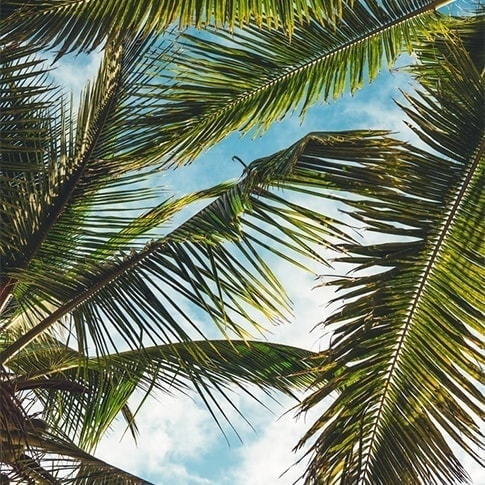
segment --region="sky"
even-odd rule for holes
[[[279,398],[283,405],[267,400],[270,412],[248,398],[234,394],[234,400],[252,425],[253,429],[233,412],[233,422],[243,442],[226,426],[227,437],[218,429],[209,413],[195,394],[191,396],[161,396],[147,401],[137,420],[140,431],[140,441],[136,446],[128,433],[123,437],[124,428],[118,424],[98,448],[97,455],[110,463],[140,476],[158,485],[290,485],[302,474],[305,462],[291,468],[281,476],[301,455],[293,454],[292,449],[312,422],[312,415],[296,420],[291,409],[297,402]],[[365,128],[392,130],[403,140],[419,143],[403,121],[403,114],[392,99],[403,100],[399,90],[411,91],[411,81],[405,73],[395,70],[383,72],[372,84],[352,95],[347,94],[336,102],[311,108],[303,121],[294,116],[272,126],[264,136],[255,140],[235,134],[200,157],[193,165],[179,170],[175,175],[163,175],[159,181],[179,192],[207,187],[221,181],[239,177],[243,167],[231,159],[235,154],[247,163],[286,147],[311,131],[329,131]],[[289,324],[270,328],[269,340],[319,351],[325,344],[321,327],[314,327],[329,314],[327,303],[333,295],[330,288],[315,288],[314,275],[300,271],[283,263],[278,263],[277,273],[284,283],[293,302],[295,317]],[[95,54],[88,57],[65,58],[53,74],[57,82],[78,92],[86,79],[95,76],[100,56]],[[465,459],[466,467],[476,485],[485,484],[479,467],[469,459]],[[328,270],[315,264],[313,268],[317,275]],[[413,62],[413,58],[406,58],[402,63]]]

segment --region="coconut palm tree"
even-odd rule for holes
[[[261,188],[278,182],[276,176],[248,176],[236,183],[224,184],[176,199],[156,193],[156,203],[147,210],[139,210],[154,194],[140,187],[157,161],[154,150],[143,150],[146,138],[134,136],[137,126],[126,123],[126,115],[138,111],[142,120],[150,115],[151,97],[142,95],[151,89],[149,75],[154,63],[143,58],[143,51],[153,40],[142,35],[109,44],[98,77],[85,90],[76,117],[65,95],[49,83],[47,70],[37,57],[38,47],[11,42],[3,44],[2,97],[1,233],[2,303],[0,350],[1,371],[0,454],[3,476],[24,483],[142,483],[140,479],[109,466],[89,454],[119,414],[136,437],[136,422],[128,400],[136,392],[185,392],[191,387],[197,391],[218,423],[226,417],[223,402],[231,403],[229,385],[252,395],[254,385],[267,392],[277,389],[288,394],[309,385],[309,351],[276,344],[250,341],[250,329],[260,332],[262,317],[278,319],[287,317],[288,302],[277,280],[263,260],[257,244],[265,229],[248,233],[242,217],[250,204],[265,217],[265,208],[256,197]],[[301,214],[294,210],[294,227],[287,232],[289,249],[305,248],[307,238],[321,237],[326,228],[302,229]],[[207,205],[171,228],[171,218],[192,203]],[[211,316],[215,330],[204,329],[200,313]],[[138,213],[126,205],[135,200]],[[142,79],[142,94],[135,90]],[[222,340],[208,337],[217,334]]]
[[[133,433],[137,430],[127,400],[137,390],[183,390],[192,383],[214,414],[221,411],[220,396],[230,402],[226,386],[252,384],[289,393],[312,383],[316,391],[303,402],[303,412],[336,391],[337,397],[300,443],[316,437],[306,478],[309,483],[429,483],[462,479],[465,475],[442,436],[444,432],[469,452],[480,439],[474,420],[480,398],[474,383],[478,373],[479,245],[483,237],[475,230],[463,245],[463,235],[479,221],[482,68],[473,21],[459,28],[461,42],[448,33],[423,41],[423,32],[449,32],[448,22],[433,11],[440,3],[420,0],[412,2],[256,2],[245,9],[246,2],[200,2],[195,10],[184,2],[144,2],[145,10],[135,2],[3,2],[2,153],[2,381],[2,459],[11,473],[34,482],[95,483],[138,481],[88,455],[118,413],[123,415]],[[405,48],[417,50],[424,65],[416,73],[424,91],[406,109],[432,153],[397,142],[384,133],[313,133],[288,149],[250,164],[239,182],[225,184],[177,199],[159,198],[143,213],[127,212],[126,205],[152,202],[149,191],[139,189],[150,172],[189,161],[232,131],[262,130],[294,109],[304,110],[315,101],[331,99],[376,77],[384,58],[390,66]],[[265,250],[299,263],[298,256],[321,258],[313,244],[322,243],[339,253],[338,262],[355,264],[357,273],[330,282],[343,289],[347,303],[328,322],[335,334],[329,352],[316,356],[304,350],[248,341],[248,324],[259,330],[261,321],[253,309],[272,319],[284,318],[289,306],[283,291],[263,258]],[[43,49],[56,47],[59,56],[71,51],[87,51],[104,47],[104,60],[97,78],[85,91],[76,116],[70,103],[46,83],[47,71],[34,55]],[[347,202],[355,217],[391,241],[371,246],[356,241],[344,224],[281,196],[274,188]],[[208,313],[222,335],[238,340],[207,340],[193,309]],[[191,202],[213,201],[170,231],[166,223]],[[176,20],[182,26],[208,27],[202,35],[161,33]],[[454,282],[452,291],[443,289],[443,279]]]

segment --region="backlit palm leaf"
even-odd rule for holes
[[[15,275],[29,290],[20,302],[27,307],[31,298],[37,301],[63,302],[54,310],[40,318],[35,315],[21,326],[11,323],[12,331],[17,335],[16,342],[1,352],[4,363],[19,350],[63,318],[71,317],[64,324],[75,337],[81,353],[89,353],[88,349],[103,354],[109,353],[123,341],[132,348],[138,348],[145,341],[153,343],[188,340],[190,332],[205,335],[187,311],[181,297],[208,313],[223,333],[228,335],[233,332],[242,337],[249,335],[239,323],[247,321],[259,328],[259,322],[248,309],[252,307],[272,319],[283,318],[289,307],[282,287],[263,260],[258,249],[270,229],[275,251],[290,250],[320,259],[308,244],[324,241],[328,234],[343,234],[335,222],[314,212],[279,198],[265,187],[275,186],[292,188],[293,182],[285,182],[291,175],[293,161],[298,151],[298,146],[266,167],[263,159],[260,170],[251,170],[239,183],[212,189],[209,194],[221,193],[216,200],[166,235],[147,243],[143,249],[126,254],[120,254],[100,262],[97,252],[69,271],[57,274],[55,280],[50,277],[51,266],[37,266],[33,272],[27,268]],[[303,185],[315,186],[315,194],[327,185],[326,180],[317,176],[310,178],[296,178],[294,185],[297,191]],[[284,226],[271,216],[277,210],[286,210]],[[289,252],[286,257],[297,261]],[[245,212],[249,212],[249,218],[243,217]]]
[[[2,407],[2,418],[15,425],[9,436],[24,432],[21,425],[30,416],[14,398],[16,389],[34,391],[42,404],[53,433],[60,438],[64,430],[84,446],[93,446],[120,411],[133,427],[127,401],[137,388],[148,391],[154,387],[184,389],[189,383],[198,391],[214,415],[223,411],[217,398],[218,393],[228,400],[226,386],[231,383],[241,386],[251,383],[268,390],[270,386],[290,393],[290,387],[304,384],[308,378],[297,376],[307,368],[301,359],[309,353],[266,344],[244,347],[241,343],[205,342],[191,347],[192,336],[206,334],[182,299],[209,313],[225,336],[235,332],[247,338],[247,331],[241,324],[247,320],[259,328],[260,322],[250,311],[251,306],[272,318],[283,317],[290,307],[283,290],[257,250],[269,232],[271,215],[285,205],[287,222],[279,237],[283,247],[308,254],[308,244],[320,241],[323,235],[339,228],[331,219],[284,201],[268,190],[291,170],[291,161],[270,170],[251,171],[238,183],[225,184],[175,200],[167,200],[128,223],[110,216],[103,216],[110,229],[101,231],[91,210],[111,203],[110,196],[130,202],[134,191],[125,191],[126,184],[137,180],[130,173],[152,163],[153,156],[139,158],[128,151],[140,140],[125,143],[129,136],[119,136],[120,111],[130,109],[122,103],[131,97],[122,91],[139,73],[129,61],[145,47],[143,39],[110,45],[98,79],[85,95],[75,124],[62,102],[54,103],[57,92],[45,86],[43,69],[20,46],[8,45],[12,61],[3,78],[9,118],[2,128],[2,141],[25,140],[25,118],[35,143],[28,144],[21,164],[16,160],[17,141],[4,153],[2,204],[5,228],[14,230],[2,234],[4,308],[1,335],[3,396],[13,396],[10,412]],[[207,197],[216,200],[170,232],[163,226],[169,218],[188,204]],[[14,459],[1,459],[15,470],[26,461],[14,454]],[[254,210],[253,223],[246,226],[242,218],[246,210]],[[158,237],[141,246],[140,240],[155,230]],[[109,352],[127,346],[133,350],[113,356]],[[108,191],[99,191],[114,180],[118,182]],[[50,452],[64,456],[64,451],[54,447]],[[260,218],[268,227],[253,224]],[[167,349],[159,356],[161,342]],[[69,344],[78,350],[73,357]],[[97,464],[93,473],[103,472]],[[85,459],[81,472],[88,470]]]
[[[108,48],[107,61],[102,67],[97,85],[88,91],[82,104],[77,125],[58,92],[46,81],[45,68],[31,54],[34,49],[9,44],[4,47],[4,62],[2,72],[2,165],[1,192],[2,250],[3,302],[11,289],[10,281],[16,282],[11,269],[21,269],[40,260],[49,260],[54,264],[62,264],[60,254],[68,261],[67,254],[75,250],[79,228],[85,221],[89,204],[97,201],[95,194],[112,178],[119,178],[145,163],[131,160],[124,164],[101,159],[112,146],[112,129],[116,122],[115,114],[124,89],[123,77],[126,73],[126,62],[131,63],[130,55],[141,54],[136,39],[134,49],[119,47]],[[117,190],[122,203],[128,197]],[[138,199],[143,198],[143,192],[137,191]],[[106,199],[107,193],[96,197]],[[117,64],[115,72],[110,69]]]
[[[296,27],[291,40],[280,30],[269,31],[252,26],[233,34],[218,29],[198,35],[184,34],[177,43],[181,49],[172,51],[174,75],[160,85],[167,89],[160,94],[168,103],[158,115],[154,113],[152,124],[162,124],[165,128],[160,141],[164,147],[173,151],[179,163],[193,159],[203,150],[235,130],[245,133],[262,131],[294,110],[305,111],[312,104],[340,97],[346,90],[354,91],[375,78],[384,65],[391,67],[402,51],[411,51],[419,33],[425,32],[436,19],[434,11],[441,3],[424,0],[410,3],[402,2],[379,3],[373,0],[362,0],[343,5],[341,18],[336,24],[314,20]]]

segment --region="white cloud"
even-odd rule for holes
[[[291,451],[309,426],[303,419],[296,421],[291,414],[287,414],[276,420],[268,421],[264,423],[259,423],[258,427],[259,435],[250,445],[241,447],[238,453],[239,467],[227,474],[227,484],[236,485],[265,485],[288,484],[292,483],[300,477],[304,471],[304,462],[298,465],[292,466],[296,461],[297,455]]]
[[[302,418],[295,422],[292,411],[279,417],[297,402],[283,397],[279,406],[269,398],[256,392],[274,413],[263,408],[254,400],[245,395],[230,394],[236,409],[224,404],[224,410],[242,438],[244,443],[234,447],[234,435],[230,432],[231,447],[227,446],[208,411],[197,402],[187,397],[178,395],[174,398],[163,396],[159,401],[147,400],[137,420],[140,431],[140,441],[137,448],[128,434],[119,442],[123,429],[119,423],[115,431],[101,443],[97,453],[101,458],[119,467],[141,476],[157,484],[184,485],[226,484],[231,485],[264,485],[293,483],[304,471],[303,464],[291,469],[280,478],[281,474],[296,461],[297,456],[291,451],[310,424]],[[325,301],[331,296],[328,288],[312,290],[314,281],[311,275],[280,263],[275,270],[289,286],[294,301],[296,318],[291,324],[272,327],[271,341],[319,350],[323,345],[319,338],[320,330],[310,333],[315,324],[323,319],[325,312]],[[211,468],[211,478],[194,472],[195,463],[209,459],[207,467]],[[255,431],[250,428],[238,414],[237,410],[241,411],[254,427]],[[219,456],[205,456],[212,454],[217,446],[223,448]]]
[[[95,52],[89,55],[80,54],[76,56],[74,55],[67,55],[63,57],[54,64],[51,73],[54,80],[58,85],[63,86],[67,91],[72,90],[75,102],[84,87],[87,80],[94,78],[98,70],[103,54],[99,52]]]
[[[101,442],[96,454],[102,459],[113,465],[152,480],[156,477],[167,477],[168,470],[177,476],[191,475],[179,461],[193,459],[203,455],[214,443],[218,437],[216,428],[210,414],[193,400],[186,396],[178,395],[176,397],[162,396],[158,399],[150,399],[145,402],[143,409],[137,419],[140,434],[138,446],[128,434],[123,435],[124,429],[123,423],[116,423],[113,432]],[[202,481],[193,483],[206,483]]]

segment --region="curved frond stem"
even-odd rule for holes
[[[159,245],[153,244],[153,247],[134,255],[121,265],[114,271],[108,274],[102,279],[91,286],[88,290],[83,292],[73,299],[60,307],[18,339],[0,353],[0,365],[5,365],[8,361],[33,340],[39,336],[64,316],[68,314],[76,308],[83,302],[90,298],[106,285],[115,280],[122,274],[135,266],[146,257],[158,249],[160,249]]]
[[[443,243],[454,220],[466,192],[470,188],[470,183],[483,159],[483,155],[485,150],[485,137],[473,158],[471,165],[454,198],[453,206],[449,209],[447,216],[437,237],[433,243],[433,249],[427,260],[422,276],[419,280],[419,284],[413,297],[411,306],[403,323],[400,337],[390,361],[390,365],[380,399],[376,406],[377,410],[374,418],[374,424],[371,430],[368,442],[366,444],[367,452],[363,452],[362,465],[362,481],[367,484],[371,455],[381,421],[381,415],[386,405],[386,401],[389,396],[389,390],[393,383],[395,372],[400,360],[401,353],[406,341],[410,327],[413,323],[415,318],[415,312],[420,304],[423,293],[427,287],[429,278],[443,245]]]
[[[437,237],[433,244],[433,249],[428,259],[414,297],[413,302],[406,319],[406,326],[412,322],[416,310],[419,305],[431,273],[442,248],[444,242],[453,223],[465,195],[470,186],[471,182],[483,160],[485,149],[485,138],[484,136],[477,151],[474,155],[469,168],[466,173],[466,178],[462,181],[454,198],[453,204],[449,210]]]
[[[315,66],[322,63],[328,58],[330,58],[368,40],[369,38],[381,36],[385,32],[392,29],[397,29],[401,25],[406,23],[410,20],[437,9],[442,5],[448,2],[448,0],[434,0],[427,5],[425,5],[416,10],[403,15],[399,17],[360,34],[354,38],[343,42],[341,44],[322,53],[315,53],[315,57],[299,64],[295,68],[282,73],[278,73],[253,90],[241,94],[235,99],[226,104],[218,111],[214,111],[207,114],[207,119],[216,119],[226,112],[256,96],[282,81],[296,75],[305,70],[310,70]]]
[[[264,214],[270,214],[287,201],[273,196],[267,187],[286,187],[290,190],[299,190],[307,185],[316,195],[327,187],[327,180],[319,174],[320,167],[315,167],[315,172],[300,170],[296,162],[301,153],[310,142],[319,145],[323,148],[334,143],[332,134],[311,134],[288,149],[267,158],[258,160],[249,166],[243,179],[234,184],[222,184],[216,200],[161,239],[150,242],[142,249],[118,259],[112,259],[101,267],[95,259],[93,269],[88,271],[94,276],[87,281],[83,276],[87,270],[83,265],[79,270],[83,282],[80,288],[57,299],[65,302],[12,342],[0,355],[0,362],[4,364],[63,317],[71,313],[94,297],[100,292],[143,265],[152,272],[155,267],[163,274],[166,282],[179,291],[188,299],[210,312],[211,305],[221,323],[221,331],[227,325],[225,305],[257,324],[237,302],[238,297],[268,317],[272,314],[281,315],[281,308],[287,309],[288,302],[282,295],[282,288],[262,258],[251,245],[251,241],[260,224],[248,223],[249,232],[242,231],[245,216],[278,228],[278,220]],[[271,235],[274,243],[280,244],[305,256],[321,260],[305,241],[319,243],[326,233],[339,232],[338,225],[330,218],[322,218],[318,213],[306,210],[288,201],[285,225]],[[252,267],[253,271],[230,259],[228,255],[218,250],[225,241],[234,244]],[[179,288],[169,271],[175,271],[177,278],[189,281],[193,288],[193,295],[185,287]],[[137,279],[141,291],[145,291],[146,284]],[[220,300],[221,290],[227,295],[228,301]],[[161,258],[152,269],[151,258]],[[211,189],[205,195],[216,196],[216,189]],[[209,288],[207,278],[216,285],[214,289]],[[303,219],[313,222],[304,226]],[[244,286],[241,286],[240,278],[245,278]],[[266,234],[263,226],[259,235]],[[203,293],[209,298],[208,302],[204,300]],[[246,294],[249,288],[253,288],[252,293]],[[194,261],[186,260],[189,254]],[[341,237],[346,238],[345,234],[340,230]],[[161,313],[167,311],[160,306]],[[366,132],[363,137],[371,137]],[[264,199],[271,203],[264,204]]]
[[[107,474],[117,480],[121,480],[128,485],[151,485],[150,483],[127,472],[106,463],[78,447],[73,443],[59,437],[46,432],[41,436],[37,433],[25,433],[17,431],[9,431],[7,435],[6,431],[0,430],[0,441],[10,442],[14,445],[18,445],[24,448],[38,450],[44,453],[57,455],[61,457],[65,460],[73,461],[75,465],[70,465],[75,470],[79,470],[77,479],[67,478],[63,479],[62,483],[78,483],[82,480],[87,480],[83,483],[98,483],[96,479],[101,479],[102,483]],[[27,461],[22,456],[14,458],[11,464],[22,469],[22,462]],[[64,469],[69,469],[69,465],[60,463],[57,471],[61,471]],[[31,470],[26,469],[24,474],[28,477]],[[61,483],[56,480],[53,482],[49,480],[47,483]]]

